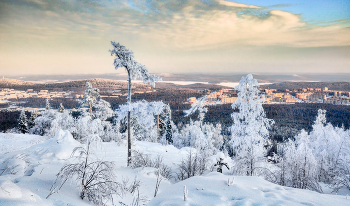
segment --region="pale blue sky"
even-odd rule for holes
[[[260,6],[265,7],[269,9],[277,9],[290,12],[296,14],[301,14],[303,21],[307,21],[309,23],[325,24],[329,24],[333,22],[333,21],[337,21],[346,19],[350,19],[350,0],[269,0],[265,1],[257,0],[239,0],[238,2],[246,4],[251,4]]]
[[[14,0],[8,1],[0,0],[0,75],[34,73],[38,74],[107,73],[113,72],[113,59],[108,52],[111,40],[119,42],[135,52],[136,59],[154,72],[182,73],[187,72],[225,73],[238,72],[315,73],[321,72],[350,73],[350,0],[325,0],[270,0],[266,1],[248,0],[231,1],[219,0],[165,0],[161,1],[141,0]]]

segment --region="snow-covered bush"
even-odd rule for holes
[[[119,130],[120,126],[119,124],[113,124],[107,121],[101,121],[101,122],[103,129],[103,133],[101,136],[101,140],[104,142],[109,142],[113,141],[118,143],[119,145],[124,137],[123,134],[121,134]]]
[[[86,137],[90,136],[91,135],[95,135],[99,137],[103,136],[104,134],[104,129],[102,125],[102,123],[100,119],[93,119],[93,121],[91,117],[88,113],[84,112],[76,121],[75,126],[75,130],[72,135],[77,140],[81,142],[86,142]]]
[[[39,135],[43,136],[49,134],[52,126],[52,121],[56,119],[57,115],[57,112],[51,109],[49,109],[42,112],[41,111],[41,115],[34,120],[35,126],[30,129],[30,133]]]
[[[59,132],[60,128],[62,130],[67,130],[71,133],[74,133],[76,128],[75,127],[75,120],[72,116],[68,110],[63,110],[63,112],[55,112],[56,117],[52,120],[50,129],[45,135],[49,136],[50,137],[54,137],[58,130]]]
[[[187,147],[192,147],[203,152],[208,156],[215,154],[222,149],[223,143],[223,137],[221,134],[221,125],[219,124],[215,125],[208,123],[202,124],[202,121],[192,121],[191,119],[189,124],[184,125],[180,131],[175,130],[173,134],[173,145],[178,148]]]

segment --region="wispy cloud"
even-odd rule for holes
[[[253,5],[248,5],[240,3],[232,2],[231,1],[219,0],[219,4],[231,7],[235,7],[248,8],[261,8],[261,7]]]

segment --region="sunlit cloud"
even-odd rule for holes
[[[252,5],[248,5],[240,3],[233,2],[222,0],[221,0],[218,2],[222,5],[234,7],[250,8],[260,8],[262,7]]]

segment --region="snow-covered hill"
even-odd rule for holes
[[[132,182],[135,178],[140,181],[139,197],[144,201],[140,202],[150,205],[350,205],[350,199],[346,199],[346,196],[338,195],[320,194],[315,192],[279,186],[268,182],[258,177],[245,177],[235,176],[233,185],[227,186],[228,179],[234,176],[212,172],[202,176],[196,176],[180,182],[175,183],[173,179],[170,181],[165,179],[161,182],[157,196],[153,198],[157,179],[155,168],[147,167],[134,169],[126,167],[126,146],[125,142],[120,145],[113,143],[100,143],[94,150],[94,158],[107,161],[113,161],[116,166],[115,173],[119,182]],[[27,205],[60,205],[92,205],[86,200],[81,200],[79,196],[79,190],[74,182],[67,182],[58,193],[52,195],[46,199],[57,174],[62,166],[72,161],[71,154],[74,147],[82,146],[79,142],[75,141],[67,131],[59,131],[54,138],[49,139],[41,136],[13,134],[0,134],[0,206]],[[187,155],[190,148],[178,149],[172,146],[163,146],[157,143],[141,142],[135,142],[134,148],[155,158],[159,155],[163,158],[163,162],[173,170],[177,170],[177,164]],[[130,206],[137,195],[125,194],[114,199],[114,204],[119,206],[119,201]],[[187,185],[188,196],[187,202],[183,200],[183,185]]]

